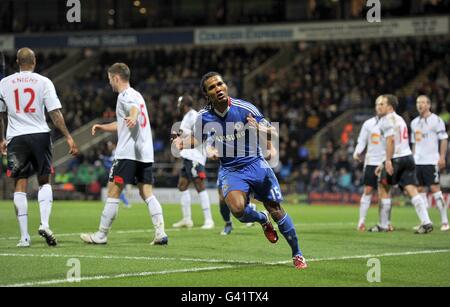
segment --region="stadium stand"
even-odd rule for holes
[[[445,118],[450,103],[447,75],[449,62],[448,49],[436,48],[430,39],[370,40],[339,43],[314,44],[305,50],[295,46],[297,54],[292,64],[286,67],[272,68],[255,76],[254,94],[250,98],[271,120],[280,122],[280,164],[275,170],[287,191],[297,192],[314,191],[341,191],[358,192],[361,188],[361,168],[351,160],[358,127],[351,127],[344,139],[330,139],[320,151],[319,159],[310,158],[305,142],[332,120],[348,109],[360,107],[371,109],[375,98],[380,92],[395,92],[401,97],[402,105],[401,113],[407,118],[412,118],[415,111],[415,97],[420,94],[430,94],[437,111]],[[232,95],[241,95],[243,78],[276,53],[280,49],[264,47],[248,50],[242,47],[217,49],[206,48],[171,50],[139,50],[124,52],[101,52],[96,66],[92,67],[86,75],[70,85],[71,91],[61,90],[66,115],[72,130],[96,117],[100,117],[109,122],[114,116],[115,96],[110,90],[104,73],[110,62],[124,61],[137,68],[133,74],[134,84],[143,91],[147,99],[153,128],[156,158],[159,164],[157,186],[175,186],[177,171],[177,165],[170,152],[168,132],[172,123],[178,120],[174,106],[177,96],[187,92],[196,97],[199,107],[205,104],[197,85],[202,70],[223,70],[226,80],[230,80]],[[81,159],[80,165],[100,166],[105,147],[103,143],[99,148],[93,149]],[[401,90],[411,83],[420,72],[434,63],[438,58],[440,64],[427,74],[425,80],[418,82],[412,94],[406,95]],[[215,178],[215,164],[208,164],[211,183]],[[236,62],[226,60],[237,56],[242,60]],[[445,41],[449,42],[449,37],[441,37]],[[156,63],[151,66],[144,63]]]

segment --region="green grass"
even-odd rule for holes
[[[0,285],[26,284],[33,286],[42,286],[47,281],[61,280],[61,282],[50,282],[49,286],[282,286],[450,286],[450,233],[440,233],[437,211],[433,210],[431,214],[436,226],[435,232],[422,236],[414,235],[411,227],[419,223],[412,207],[393,208],[393,223],[397,230],[393,233],[384,234],[358,233],[355,229],[358,216],[358,207],[316,207],[293,205],[285,206],[296,224],[302,250],[309,261],[309,268],[304,271],[295,271],[290,260],[290,250],[283,237],[275,246],[266,240],[259,226],[248,228],[236,221],[233,233],[229,236],[218,235],[223,227],[217,206],[213,206],[216,229],[207,231],[198,228],[202,221],[200,206],[193,206],[195,229],[175,231],[170,226],[180,218],[180,207],[171,205],[163,206],[169,242],[167,247],[148,245],[154,236],[146,206],[137,204],[130,209],[121,208],[106,246],[92,246],[81,243],[78,233],[96,230],[103,207],[101,202],[58,202],[54,204],[51,224],[59,242],[58,248],[50,248],[36,235],[39,222],[39,210],[36,202],[30,202],[29,227],[32,238],[32,248],[20,249],[15,247],[18,240],[18,228],[12,202],[0,202]],[[64,282],[68,271],[67,261],[72,258],[80,259],[82,283],[73,284]],[[381,260],[381,283],[368,283],[367,278],[367,260],[375,256]],[[370,208],[368,225],[376,224],[378,208]],[[92,277],[100,278],[92,281]]]

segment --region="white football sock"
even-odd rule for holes
[[[441,223],[444,224],[448,224],[447,207],[447,205],[443,197],[443,195],[441,191],[437,192],[438,193],[433,194],[433,196],[435,200],[441,216]]]
[[[420,193],[421,196],[424,200],[427,206],[427,209],[430,209],[432,205],[431,204],[428,200],[428,198],[427,193]]]
[[[99,231],[97,234],[101,240],[102,239],[105,238],[108,234],[111,228],[113,222],[117,216],[119,207],[119,204],[120,200],[118,199],[111,198],[107,198],[103,212],[101,218],[100,224]]]
[[[27,193],[17,192],[15,193],[14,194],[14,204],[16,209],[16,213],[19,224],[21,235],[21,240],[24,240],[29,238],[28,229],[28,212]]]
[[[430,224],[431,222],[428,212],[426,203],[422,196],[419,194],[412,198],[412,203],[415,207],[416,212],[420,220],[422,225]]]
[[[159,238],[165,236],[166,236],[164,229],[164,224],[163,213],[162,208],[156,197],[154,195],[145,200],[146,204],[147,202],[149,213],[150,213],[155,230],[155,236]]]
[[[45,229],[50,229],[49,222],[52,208],[53,198],[52,188],[50,184],[46,184],[41,187],[40,188],[38,194],[38,200],[40,209],[41,223],[41,227]]]
[[[205,223],[207,221],[212,221],[212,216],[211,212],[209,196],[206,190],[201,192],[199,194],[202,209],[203,211]]]
[[[385,199],[386,204],[388,204],[389,208],[390,208],[388,214],[388,225],[392,225],[391,221],[392,211],[392,200],[390,197],[389,199]]]
[[[191,220],[192,219],[191,210],[191,196],[189,190],[187,190],[182,192],[181,193],[181,203],[182,209],[183,219],[187,220]]]
[[[360,210],[359,221],[358,225],[365,223],[366,217],[371,204],[371,195],[369,195],[363,194],[360,201]]]
[[[382,228],[387,229],[389,225],[389,219],[391,208],[391,199],[382,199],[381,202],[380,219],[380,223]]]

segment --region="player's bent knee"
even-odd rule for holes
[[[364,189],[364,194],[367,195],[371,195],[373,192],[374,188],[370,186],[366,186]]]
[[[178,186],[177,186],[180,192],[183,192],[187,190],[189,186],[189,181],[187,179],[183,178],[182,177],[179,181]]]
[[[42,186],[50,183],[50,179],[49,176],[40,176],[42,177],[38,177],[38,182],[39,186]]]
[[[107,197],[112,198],[119,198],[122,191],[124,187],[124,184],[122,184],[110,182],[108,185],[108,190]]]
[[[194,184],[195,184],[196,191],[199,193],[200,193],[206,190],[203,180],[199,179],[197,179]]]
[[[441,190],[441,189],[440,185],[432,185],[430,188],[431,193],[435,194],[436,193],[440,192]],[[424,188],[423,187],[421,191],[418,192],[420,193],[424,192]]]
[[[15,182],[15,192],[19,192],[26,193],[27,191],[28,180],[26,179],[17,179]]]

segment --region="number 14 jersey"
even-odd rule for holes
[[[409,134],[407,125],[403,118],[394,112],[393,112],[386,115],[380,119],[379,125],[383,138],[385,139],[393,135],[395,142],[395,149],[393,159],[407,156],[412,155],[412,152],[409,145]]]

